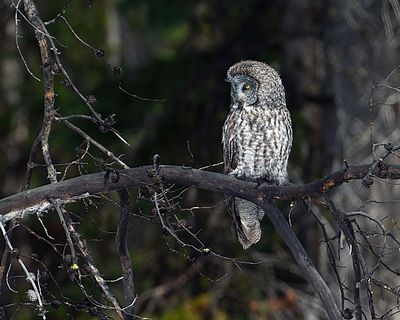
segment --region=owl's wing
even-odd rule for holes
[[[246,200],[229,196],[226,196],[226,207],[233,219],[233,224],[234,230],[239,241],[245,250],[255,243],[259,241],[261,234],[258,212],[260,208],[254,204]],[[224,125],[223,138],[223,147],[224,169],[225,173],[228,174],[235,170],[238,164],[238,149],[235,140],[231,138],[235,131],[233,125],[228,116],[228,119]]]
[[[232,129],[227,122],[224,127],[223,138],[223,149],[224,171],[227,175],[234,170],[237,166],[238,161],[237,148],[234,139],[231,139]],[[242,227],[242,224],[239,213],[238,214],[237,202],[234,197],[229,196],[225,196],[226,206],[227,210],[233,219],[233,228],[236,235],[241,243],[245,249],[249,247],[252,243],[248,241]]]
[[[227,124],[224,129],[223,136],[223,148],[224,172],[227,174],[231,172],[235,169],[236,169],[238,161],[237,148],[236,143],[233,138],[232,140],[231,137],[231,127]]]

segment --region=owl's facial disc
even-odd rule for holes
[[[230,79],[231,85],[231,94],[232,104],[237,107],[243,107],[252,105],[257,101],[258,83],[254,78],[244,75],[238,75]]]

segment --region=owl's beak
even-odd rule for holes
[[[244,102],[246,97],[242,94],[240,93],[238,93],[236,97],[236,100],[240,103],[238,104],[242,106]]]

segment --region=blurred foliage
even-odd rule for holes
[[[182,164],[198,167],[222,161],[221,128],[229,108],[229,87],[224,81],[226,70],[236,61],[250,58],[265,61],[279,69],[282,50],[279,37],[282,20],[282,5],[279,1],[245,0],[239,1],[187,0],[160,1],[156,0],[122,1],[124,0],[67,1],[65,16],[77,35],[96,49],[83,45],[60,18],[48,26],[61,52],[60,57],[75,84],[84,95],[95,95],[97,102],[94,107],[105,117],[116,114],[117,128],[133,147],[129,149],[111,133],[102,134],[94,124],[85,120],[72,120],[75,124],[117,154],[123,154],[122,160],[132,166],[150,165],[152,156],[157,153],[161,156],[161,163]],[[291,261],[269,223],[265,221],[262,241],[249,251],[243,252],[231,230],[231,220],[221,205],[211,209],[198,210],[193,214],[182,213],[193,230],[201,230],[199,237],[213,250],[223,255],[247,260],[256,259],[251,250],[267,253],[275,252],[284,262],[266,268],[255,265],[235,266],[232,262],[191,253],[194,261],[203,261],[189,280],[155,303],[150,299],[140,305],[139,314],[157,319],[268,319],[268,300],[286,293],[276,284],[268,290],[270,279],[278,275],[300,289],[305,285],[290,269]],[[13,9],[6,6],[1,13],[1,38],[6,47],[0,54],[3,76],[0,97],[0,132],[1,140],[0,175],[3,185],[0,195],[5,196],[20,191],[31,145],[41,126],[43,85],[31,77],[25,69],[16,51],[13,31]],[[158,225],[144,219],[153,209],[149,203],[136,202],[136,191],[132,189],[133,217],[129,244],[135,272],[135,284],[140,298],[141,293],[173,280],[186,272],[191,265],[171,237],[164,238]],[[106,279],[117,279],[121,272],[114,242],[119,209],[106,198],[69,206],[81,234],[87,239],[95,260]],[[53,273],[65,296],[75,303],[83,303],[83,298],[69,280],[61,261],[44,242],[37,239],[22,228],[17,228],[14,242],[27,257],[34,252]],[[50,138],[51,154],[55,163],[66,163],[75,158],[82,139],[59,123],[55,123]],[[88,113],[87,109],[71,88],[61,83],[62,78],[59,74],[56,78],[56,108],[63,115]],[[36,76],[40,77],[41,71],[37,44],[30,26],[20,16],[20,46],[29,67]],[[222,195],[199,191],[190,188],[182,202],[183,206],[212,206],[223,201]],[[63,7],[64,1],[37,1],[42,20],[52,20]],[[49,318],[92,319],[85,311],[61,307],[56,311],[50,308]],[[56,215],[52,211],[43,220],[56,244],[65,240]],[[104,155],[91,147],[89,156],[85,156],[85,172],[103,170],[96,163],[95,158],[104,159]],[[34,170],[32,187],[48,183],[44,166]],[[35,217],[30,217],[22,222],[43,236],[43,229]],[[5,78],[5,65],[14,61],[15,82],[9,86],[10,78]],[[296,108],[291,108],[295,128],[301,128],[301,119]],[[18,311],[18,319],[31,319],[33,310]],[[119,82],[126,91],[154,101],[134,98],[118,89]],[[122,300],[122,284],[110,284]],[[71,168],[67,177],[80,174],[76,168]],[[24,300],[13,295],[2,302]],[[96,50],[104,50],[105,57],[96,57]],[[27,258],[30,268],[41,267]],[[258,271],[263,273],[261,280],[254,276]],[[122,74],[115,74],[115,67],[121,68]],[[152,303],[156,305],[151,312],[146,311]],[[168,247],[177,248],[178,254],[171,252]],[[212,170],[222,171],[222,166]],[[37,163],[44,163],[38,156]],[[296,159],[296,150],[291,159]]]

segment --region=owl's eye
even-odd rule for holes
[[[247,83],[245,84],[244,84],[242,89],[244,90],[242,91],[247,91],[251,89],[252,88],[251,84]]]

